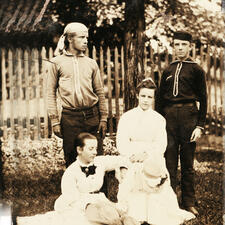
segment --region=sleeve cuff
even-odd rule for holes
[[[49,117],[51,121],[52,126],[55,126],[60,124],[59,117],[58,115],[49,115]]]
[[[101,116],[100,121],[105,122],[107,122],[107,115],[105,116]]]

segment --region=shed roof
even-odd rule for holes
[[[46,13],[50,0],[0,0],[0,32],[9,33],[15,32],[24,33],[31,32],[35,32],[39,30],[45,30],[48,25],[49,24],[53,22],[51,18],[50,14],[46,14]]]

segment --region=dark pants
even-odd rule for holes
[[[196,142],[190,142],[190,138],[193,131],[196,127],[198,116],[198,110],[195,104],[185,104],[181,105],[172,105],[165,107],[164,111],[167,124],[168,145],[165,153],[166,163],[167,168],[169,172],[171,181],[171,185],[176,193],[177,179],[177,175],[178,159],[180,154],[181,172],[181,180],[182,202],[183,206],[187,207],[195,205],[194,174],[193,164],[194,160],[194,155],[196,147]]]
[[[76,148],[77,146],[76,141],[76,137],[82,132],[88,132],[96,136],[98,140],[98,154],[101,155],[102,153],[102,140],[97,133],[98,128],[99,124],[99,115],[98,108],[99,107],[95,106],[91,108],[86,110],[80,111],[74,111],[66,109],[63,109],[62,114],[61,120],[61,124],[63,139],[63,144],[64,156],[66,163],[66,167],[67,167],[76,160],[77,154]]]

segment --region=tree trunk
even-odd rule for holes
[[[144,45],[145,47],[144,34],[145,29],[144,4],[145,0],[126,0],[125,15],[126,30],[125,33],[125,45],[124,43],[125,49],[125,80],[124,89],[125,93],[124,94],[125,111],[126,111],[136,106],[137,101],[136,96],[136,89],[137,85],[144,77]]]

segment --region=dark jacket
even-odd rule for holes
[[[177,67],[178,63],[181,63],[178,60],[171,63],[168,68],[166,68],[162,75],[160,84],[158,92],[156,96],[156,110],[164,116],[164,107],[170,104],[178,103],[195,102],[200,102],[198,122],[197,126],[204,127],[207,110],[207,95],[206,86],[205,73],[201,67],[196,63],[190,59],[190,58],[182,62],[182,67],[179,74],[178,85],[178,95],[176,96],[173,95],[174,84],[175,74]]]

